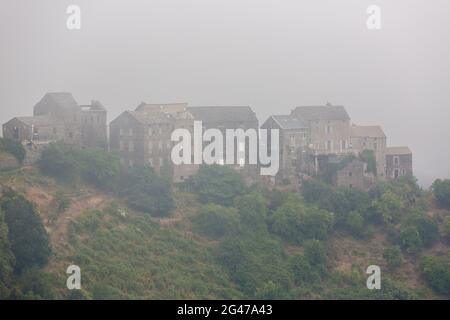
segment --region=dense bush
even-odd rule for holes
[[[174,207],[174,203],[171,192],[170,182],[156,174],[152,168],[147,166],[135,166],[133,167],[125,167],[121,175],[121,183],[119,187],[119,194],[123,196],[127,197],[128,203],[131,207],[137,210],[150,213],[155,216],[167,216]]]
[[[447,243],[450,243],[450,216],[447,216],[444,221],[444,225],[443,230],[444,234],[444,238]]]
[[[22,196],[13,191],[7,191],[1,199],[0,205],[5,215],[5,220],[9,230],[8,234],[8,238],[11,245],[11,249],[16,259],[15,270],[19,272],[34,266],[42,266],[47,263],[50,253],[50,249],[48,237],[40,218],[37,214],[33,205]]]
[[[383,257],[387,263],[388,267],[393,270],[401,266],[402,261],[402,257],[401,250],[399,246],[390,246],[392,247],[388,247],[384,250]]]
[[[241,223],[243,227],[247,230],[257,232],[266,232],[267,230],[266,218],[267,214],[267,206],[266,201],[261,194],[256,192],[253,192],[246,195],[237,197],[234,202],[234,206],[239,212]]]
[[[450,264],[445,258],[429,256],[422,259],[421,266],[422,274],[425,279],[431,288],[440,294],[450,296]]]
[[[79,150],[73,146],[66,145],[58,143],[53,143],[48,146],[42,153],[40,160],[38,162],[38,166],[42,173],[49,175],[68,182],[74,180],[80,173],[80,169],[77,165],[74,153]]]
[[[192,220],[195,230],[201,234],[213,238],[219,238],[235,234],[239,231],[239,216],[237,210],[233,208],[229,208],[214,204],[206,204],[201,209],[198,215],[194,216]]]
[[[205,165],[200,167],[198,173],[190,178],[186,183],[189,190],[199,195],[199,200],[203,203],[207,203],[211,202],[227,206],[231,206],[235,197],[244,193],[245,189],[245,184],[240,174],[233,169],[227,166],[215,165]]]
[[[324,239],[331,233],[334,222],[334,218],[333,214],[319,208],[305,204],[302,200],[292,195],[272,216],[271,231],[289,241],[301,243],[305,240],[312,239]]]
[[[365,213],[370,205],[370,198],[367,193],[353,188],[349,188],[341,187],[335,188],[320,181],[311,179],[302,182],[302,194],[306,202],[315,204],[322,209],[335,213],[335,217],[336,227],[347,229],[348,215],[351,212],[356,212]]]
[[[438,230],[436,222],[431,218],[427,216],[423,213],[414,209],[400,225],[400,245],[409,253],[416,253],[422,249],[422,247],[429,247],[437,240],[438,236]]]
[[[0,300],[9,297],[11,285],[12,275],[14,267],[15,259],[11,249],[10,243],[8,239],[8,227],[4,219],[4,214],[0,209]]]
[[[401,227],[400,234],[400,244],[403,249],[408,253],[412,253],[411,254],[419,252],[422,249],[423,245],[422,239],[421,239],[419,231],[415,226],[410,225],[406,225],[406,226]]]
[[[395,223],[399,222],[404,211],[405,205],[400,197],[393,192],[388,190],[382,194],[379,198],[373,200],[371,208],[373,213],[372,218],[377,222],[381,222],[385,224]]]
[[[24,148],[21,143],[14,141],[14,140],[2,138],[0,136],[0,152],[6,152],[11,154],[16,157],[16,158],[19,162],[23,162],[26,153]]]
[[[165,216],[174,208],[174,202],[172,196],[170,183],[166,177],[164,178],[156,174],[153,169],[147,166],[121,166],[118,158],[113,154],[99,148],[82,148],[75,146],[67,145],[60,143],[52,143],[43,152],[38,165],[41,171],[45,174],[67,181],[76,181],[80,179],[107,192],[113,192],[126,197],[131,208],[141,211],[150,213],[156,216]]]
[[[223,240],[218,249],[220,262],[226,269],[232,279],[249,298],[255,298],[262,295],[262,292],[287,292],[293,283],[293,276],[288,264],[288,260],[283,248],[282,243],[275,239],[268,237],[254,237],[250,235],[248,236],[235,237]],[[273,283],[272,288],[277,288],[277,290],[268,290],[267,285],[269,281]],[[285,298],[285,293],[281,296],[272,296],[272,298],[280,299]]]
[[[432,185],[432,190],[437,201],[440,206],[450,209],[450,180],[448,179],[443,180],[439,179],[437,179]]]
[[[120,180],[120,163],[118,158],[102,149],[98,148],[81,148],[76,146],[59,143],[52,143],[44,150],[38,163],[39,168],[44,174],[56,177],[62,180],[67,181],[77,180],[78,178],[82,178],[87,182],[92,184],[106,191],[115,191],[119,188]]]

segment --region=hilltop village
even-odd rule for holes
[[[393,179],[406,175],[412,175],[412,152],[407,146],[388,146],[386,136],[380,126],[361,126],[353,123],[345,108],[328,103],[321,106],[298,106],[287,115],[272,115],[260,126],[255,113],[247,106],[190,106],[186,103],[152,104],[142,103],[134,110],[125,111],[110,123],[108,134],[107,109],[98,101],[93,100],[90,105],[79,105],[70,93],[64,92],[46,94],[34,107],[32,116],[15,117],[3,125],[3,137],[22,143],[26,150],[25,164],[32,164],[38,160],[42,151],[49,143],[59,141],[84,147],[97,147],[107,149],[119,155],[122,163],[130,165],[149,165],[158,173],[166,166],[171,166],[172,181],[176,183],[184,181],[198,170],[198,164],[185,164],[175,165],[171,163],[171,153],[174,143],[171,139],[172,132],[179,127],[193,131],[195,121],[201,121],[204,129],[217,129],[224,133],[226,129],[238,130],[279,129],[279,169],[277,175],[268,177],[259,175],[258,164],[248,164],[248,146],[244,147],[246,151],[246,160],[232,166],[241,172],[248,182],[261,180],[273,184],[298,185],[302,179],[314,176],[322,176],[334,185],[367,190],[378,181]]]

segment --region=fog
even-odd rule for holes
[[[32,108],[46,92],[70,91],[79,103],[86,104],[92,99],[98,99],[108,108],[110,121],[125,109],[133,109],[141,102],[187,102],[191,105],[250,105],[261,123],[271,114],[288,113],[297,105],[343,104],[356,124],[380,124],[388,137],[388,145],[408,145],[413,152],[414,169],[420,183],[426,186],[436,178],[450,178],[450,125],[450,5],[449,0],[378,0],[374,1],[356,0],[157,0],[50,0],[0,0],[0,124],[13,117],[32,114]],[[71,3],[81,7],[81,30],[67,30],[66,25],[66,9]],[[371,3],[381,7],[381,30],[368,30],[366,9]]]

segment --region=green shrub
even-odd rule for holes
[[[419,252],[422,249],[423,245],[422,239],[421,239],[419,231],[415,226],[408,225],[401,228],[399,238],[400,236],[400,243],[402,247],[406,252],[411,254]]]
[[[7,191],[1,200],[0,205],[5,215],[5,220],[9,228],[8,238],[11,245],[11,249],[16,259],[15,270],[19,272],[34,266],[44,266],[47,262],[51,252],[48,237],[40,218],[37,214],[33,205],[22,196],[13,191]]]
[[[201,209],[198,215],[194,216],[192,220],[194,225],[194,229],[201,234],[213,238],[219,238],[235,234],[239,231],[239,217],[236,209],[232,208],[229,208],[214,204],[206,204]]]
[[[444,228],[443,226],[444,237],[447,243],[450,243],[450,216],[447,216],[444,221]]]
[[[174,201],[172,196],[170,182],[156,174],[151,167],[145,166],[136,166],[132,167],[125,167],[122,171],[119,188],[119,194],[126,197],[130,207],[139,211],[146,212],[159,217],[168,215],[174,207]]]
[[[387,263],[388,267],[393,270],[401,266],[402,261],[402,257],[401,250],[399,246],[390,246],[392,247],[388,247],[384,250],[383,257]]]
[[[12,281],[12,275],[14,268],[15,258],[11,249],[10,243],[8,239],[8,227],[5,221],[3,212],[0,209],[0,300],[9,298]]]
[[[278,240],[266,237],[248,235],[239,237],[225,238],[221,243],[218,249],[219,261],[226,269],[230,277],[249,298],[255,298],[265,292],[269,291],[266,285],[271,281],[275,288],[282,288],[282,290],[273,290],[277,292],[289,290],[293,283],[293,275],[289,268],[288,261],[282,245]]]
[[[240,174],[233,169],[227,166],[215,165],[202,165],[197,174],[191,177],[186,183],[189,190],[199,195],[199,200],[203,203],[214,203],[226,206],[231,206],[235,197],[244,193],[245,189],[245,184]]]
[[[431,288],[438,293],[445,295],[450,296],[450,264],[446,259],[441,257],[427,256],[422,259],[421,264],[421,268],[422,274],[425,279]]]
[[[0,136],[0,152],[3,151],[12,154],[21,164],[25,158],[26,152],[24,148],[21,143],[18,142],[10,139],[2,138]]]
[[[349,232],[354,236],[357,237],[361,237],[364,235],[365,229],[365,222],[363,217],[360,213],[356,211],[353,211],[348,214],[346,221],[346,227]]]
[[[431,187],[437,202],[442,207],[450,209],[450,180],[448,179],[443,180],[439,179],[437,179],[432,185]]]
[[[272,217],[271,229],[275,234],[279,235],[285,239],[293,242],[300,243],[308,239],[325,239],[331,232],[333,228],[334,220],[333,214],[324,210],[311,206],[306,205],[302,200],[293,196],[275,212]]]
[[[236,207],[239,212],[240,220],[243,227],[247,230],[257,232],[267,232],[266,216],[267,218],[267,206],[266,201],[261,194],[256,192],[253,192],[243,196],[236,197],[234,202]]]

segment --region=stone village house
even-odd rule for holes
[[[92,101],[90,105],[79,105],[70,93],[66,92],[57,92],[53,93],[47,93],[33,108],[33,116],[15,117],[3,125],[3,137],[11,139],[20,142],[24,145],[27,152],[25,163],[32,163],[38,160],[41,152],[46,145],[51,142],[61,141],[68,144],[74,144],[86,147],[96,147],[107,148],[107,111],[99,101]]]

